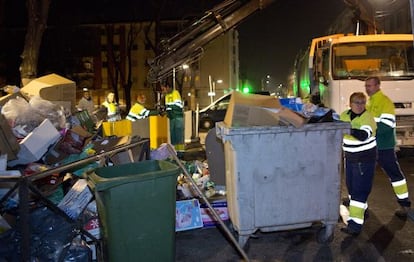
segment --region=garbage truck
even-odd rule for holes
[[[354,92],[365,92],[364,80],[370,76],[378,76],[381,80],[381,87],[384,93],[390,97],[394,103],[396,110],[397,132],[397,146],[402,147],[414,147],[414,59],[413,34],[380,34],[354,35],[336,34],[313,39],[307,50],[295,60],[294,73],[293,95],[304,99],[315,104],[319,104],[334,109],[338,114],[349,108],[349,97]]]

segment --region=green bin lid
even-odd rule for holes
[[[133,183],[148,180],[153,180],[155,179],[173,175],[177,176],[179,173],[179,168],[177,165],[167,161],[159,160],[146,160],[139,162],[98,168],[91,172],[86,174],[89,186],[96,191],[102,191],[128,183]]]

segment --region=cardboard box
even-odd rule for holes
[[[83,227],[86,230],[93,236],[98,239],[101,239],[101,235],[100,228],[101,230],[101,225],[97,209],[96,200],[93,200],[88,203],[83,213],[83,217],[82,221],[84,222]],[[87,236],[85,236],[86,241],[91,241],[91,239]]]
[[[92,135],[80,126],[75,126],[68,130],[64,137],[61,138],[55,145],[50,148],[45,156],[44,155],[43,161],[47,164],[52,165],[60,162],[66,158],[71,154],[80,154],[84,146],[88,143],[89,139]]]
[[[58,207],[63,211],[70,217],[73,219],[77,219],[87,206],[92,199],[93,195],[89,188],[87,184],[87,179],[79,179],[72,187],[69,191],[59,203]]]
[[[123,151],[121,151],[115,154],[110,156],[110,160],[116,165],[120,165],[130,163],[137,162],[140,160],[141,154],[145,148],[144,149],[145,144],[140,144],[136,146],[135,146]],[[124,144],[128,145],[129,144],[138,142],[140,139],[137,137],[133,137],[127,136],[123,138],[128,138],[127,142]]]
[[[43,155],[47,152],[49,147],[55,143],[60,137],[60,134],[50,121],[51,120],[45,119],[41,124],[30,133],[19,143],[20,149],[17,155],[17,159],[12,161],[8,161],[8,166],[14,166],[20,164],[26,164],[30,163],[35,162],[41,159]]]
[[[20,148],[16,138],[13,133],[11,128],[7,120],[4,116],[5,115],[0,114],[0,155],[3,154],[7,154],[7,160],[13,160],[17,159],[17,153],[19,152]]]
[[[136,135],[142,138],[150,138],[150,118],[146,118],[144,119],[140,119],[136,121],[131,122],[132,135]]]
[[[101,237],[100,226],[100,222],[98,217],[94,217],[90,219],[86,223],[83,228],[87,231],[93,236],[97,239],[100,239]],[[86,239],[89,240],[89,238]]]
[[[103,135],[106,136],[139,136],[145,138],[150,138],[149,125],[149,118],[135,121],[126,120],[126,119],[118,121],[112,122],[102,122]]]
[[[206,204],[202,203],[200,206],[201,215],[204,227],[213,227],[219,224],[219,223],[215,218],[211,211]],[[216,201],[210,203],[214,209],[223,221],[225,221],[229,220],[229,215],[227,205],[227,201],[225,199]]]
[[[71,112],[75,112],[76,100],[76,83],[73,81],[63,77],[56,74],[51,74],[35,79],[31,81],[26,85],[20,89],[20,92],[28,98],[28,100],[33,96],[39,96],[44,99],[52,102],[57,101],[69,101],[71,104]],[[57,102],[60,104],[62,102]]]
[[[123,137],[114,137],[106,138],[98,140],[90,141],[93,145],[93,149],[95,150],[97,154],[104,152],[110,151],[110,150],[120,146],[128,145],[130,143],[131,139],[128,135]]]
[[[239,92],[233,92],[229,104],[225,117],[224,122],[226,125],[234,127],[253,126],[267,125],[272,126],[284,124],[290,124],[296,127],[300,127],[306,123],[305,119],[291,110],[282,106],[277,98],[271,96],[251,94],[243,94]]]
[[[181,231],[204,227],[201,217],[199,201],[196,199],[192,199],[188,200],[176,201],[176,232]]]

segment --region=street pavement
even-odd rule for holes
[[[363,262],[394,261],[399,262],[414,261],[414,221],[410,218],[402,219],[395,216],[394,212],[398,206],[387,176],[378,168],[375,177],[373,189],[368,201],[369,207],[369,217],[365,223],[362,233],[356,237],[348,236],[339,230],[345,225],[339,219],[334,231],[334,237],[332,242],[325,244],[318,243],[317,236],[322,225],[316,222],[312,227],[294,230],[271,232],[264,233],[256,232],[254,236],[250,237],[243,250],[250,261],[281,261],[285,262],[310,261],[348,261]],[[176,233],[176,260],[181,262],[206,261],[222,262],[231,261],[243,261],[243,257],[224,232],[218,228],[203,228]],[[401,167],[406,176],[412,201],[414,198],[414,156],[400,158]],[[342,176],[342,196],[346,198],[347,194]]]

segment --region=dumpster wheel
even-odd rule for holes
[[[237,230],[235,229],[231,220],[229,220],[225,222],[225,223],[231,233],[238,242],[241,248],[246,252],[248,252],[250,247],[249,242],[250,235],[246,235],[240,236]]]
[[[318,243],[323,244],[331,243],[333,241],[334,237],[334,225],[326,225],[319,230],[317,239]]]

